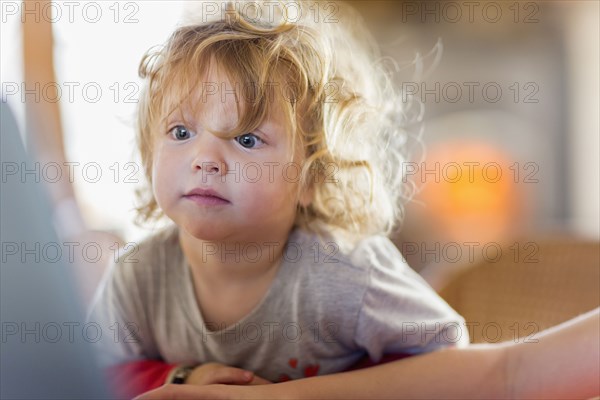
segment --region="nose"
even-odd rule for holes
[[[217,163],[213,162],[202,162],[200,166],[198,166],[198,169],[202,170],[207,173],[209,173],[218,174],[219,170],[221,169]]]
[[[219,176],[226,173],[227,168],[225,163],[224,150],[225,140],[222,139],[207,132],[204,132],[199,139],[197,145],[194,149],[195,153],[192,164],[192,171],[204,174],[215,175]]]

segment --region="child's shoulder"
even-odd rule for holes
[[[350,242],[332,235],[318,234],[297,228],[291,233],[287,252],[292,254],[287,259],[299,258],[316,270],[320,270],[326,273],[367,275],[377,271],[402,272],[409,267],[398,249],[388,237],[381,235],[372,235]],[[303,256],[295,256],[299,253]]]
[[[416,293],[429,294],[429,290],[421,277],[409,267],[401,253],[389,238],[382,236],[373,236],[365,237],[350,245],[339,243],[331,237],[326,237],[302,230],[297,230],[290,235],[290,240],[294,245],[288,246],[287,271],[293,276],[285,282],[286,293],[295,293],[306,308],[320,310],[326,315],[344,326],[354,326],[357,314],[365,310],[367,315],[373,315],[382,304],[395,305],[400,310],[404,310],[400,305],[405,299],[409,299]],[[302,256],[297,255],[302,251]]]

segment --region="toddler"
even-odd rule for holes
[[[138,143],[149,188],[138,213],[145,222],[167,217],[172,223],[135,247],[121,252],[116,263],[109,268],[96,294],[89,319],[102,327],[102,362],[106,367],[138,360],[159,360],[175,366],[168,381],[192,383],[234,383],[229,377],[207,379],[207,365],[232,366],[255,373],[254,383],[278,382],[344,371],[366,355],[376,362],[389,353],[419,354],[450,346],[464,347],[470,342],[461,318],[408,265],[388,237],[401,216],[401,203],[406,194],[400,171],[406,134],[401,129],[403,110],[372,47],[357,21],[349,21],[350,31],[337,22],[317,21],[303,4],[295,4],[306,18],[296,22],[251,18],[231,4],[218,20],[185,25],[176,30],[163,47],[149,51],[139,67],[146,86],[139,104]]]

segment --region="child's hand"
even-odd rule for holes
[[[186,380],[186,384],[198,385],[221,384],[243,385],[248,384],[253,385],[268,384],[272,383],[258,376],[257,376],[251,371],[233,367],[217,363],[207,363],[199,366],[194,369]]]

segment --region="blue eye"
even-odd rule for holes
[[[178,125],[174,127],[169,131],[169,134],[174,137],[175,140],[186,140],[190,138],[191,137],[191,133],[185,127],[181,125]]]
[[[242,147],[247,148],[252,148],[256,147],[257,144],[261,144],[264,143],[260,138],[255,135],[251,133],[241,135],[235,138],[235,139]]]

